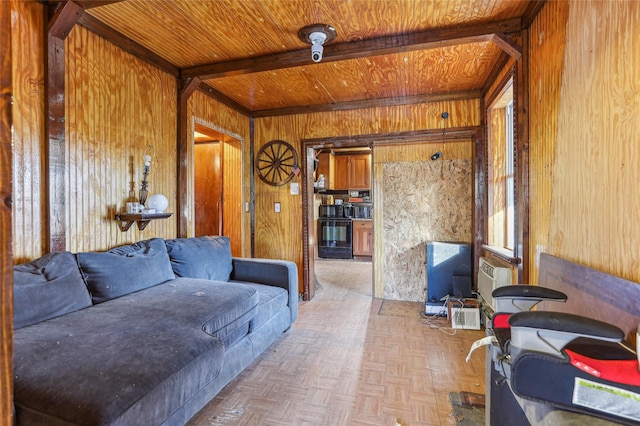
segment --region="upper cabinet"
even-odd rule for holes
[[[349,155],[335,155],[335,176],[333,189],[371,189],[371,154],[353,154]]]
[[[321,174],[324,176],[324,184],[323,189],[329,189],[331,190],[335,188],[335,157],[333,153],[326,152],[318,154],[318,166],[316,172],[316,176],[318,180]]]

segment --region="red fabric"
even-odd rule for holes
[[[591,375],[608,381],[635,386],[640,386],[640,377],[639,364],[637,359],[625,360],[603,360],[591,358],[577,353],[567,349],[564,350],[569,357],[572,365]]]
[[[510,328],[510,326],[508,322],[508,320],[511,314],[509,313],[496,313],[492,318],[492,326],[494,329],[499,328]]]

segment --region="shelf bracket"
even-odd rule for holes
[[[170,217],[173,213],[161,213],[147,214],[143,213],[139,214],[115,214],[115,220],[118,221],[118,226],[121,231],[124,232],[128,231],[133,224],[136,223],[140,231],[144,230],[150,222],[154,219],[162,219]]]

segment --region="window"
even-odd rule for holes
[[[515,136],[514,131],[515,123],[513,87],[513,77],[510,77],[502,87],[495,99],[487,110],[488,137],[487,141],[488,153],[488,244],[512,258],[516,245],[516,205],[515,182]]]
[[[514,139],[514,127],[513,100],[506,107],[506,142],[505,151],[506,163],[505,165],[506,173],[505,177],[506,181],[506,207],[505,230],[505,248],[509,249],[513,251],[515,247],[515,179],[514,154],[515,150]]]

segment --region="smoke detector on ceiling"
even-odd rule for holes
[[[301,40],[306,43],[311,44],[311,52],[312,60],[317,63],[321,61],[323,56],[324,44],[329,43],[336,38],[336,32],[334,28],[325,24],[313,24],[304,27],[299,30],[298,35]]]

